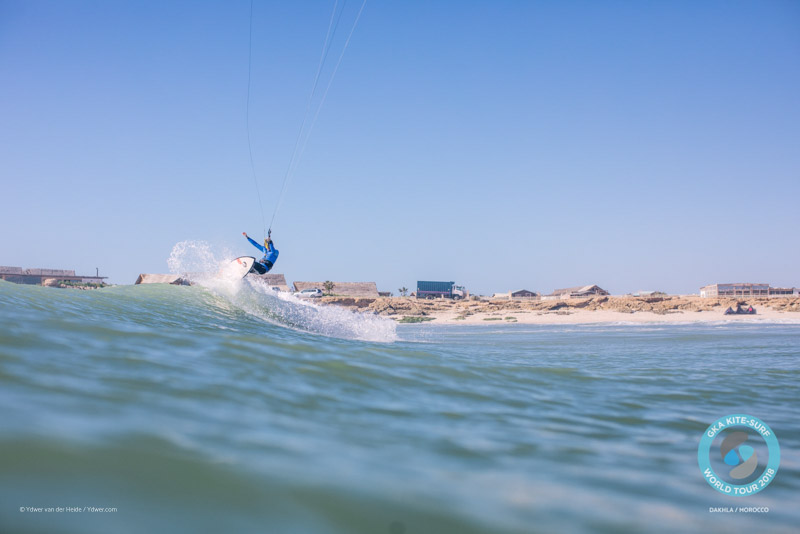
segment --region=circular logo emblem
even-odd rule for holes
[[[777,472],[780,460],[780,450],[777,438],[772,430],[758,418],[748,415],[738,414],[723,417],[711,424],[702,436],[698,449],[698,464],[707,482],[718,491],[726,495],[741,496],[751,495],[764,489],[774,478]]]

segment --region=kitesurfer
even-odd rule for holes
[[[275,247],[271,237],[271,231],[265,240],[263,246],[251,238],[244,231],[243,234],[252,245],[264,253],[264,256],[259,261],[255,262],[250,272],[254,271],[259,274],[264,274],[270,271],[277,260],[279,252]]]

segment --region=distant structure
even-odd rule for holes
[[[655,297],[668,296],[665,292],[654,290],[641,290],[631,294],[631,296],[636,297]]]
[[[67,270],[36,268],[23,269],[19,267],[0,266],[0,279],[19,284],[40,285],[50,285],[57,284],[61,282],[72,282],[101,284],[108,277],[76,275],[75,270]]]
[[[704,298],[745,297],[783,297],[797,295],[798,291],[797,288],[774,288],[766,283],[726,283],[722,284],[711,284],[700,288],[700,296]]]
[[[535,300],[540,298],[540,294],[533,291],[528,290],[524,289],[502,293],[494,293],[492,297],[494,299],[523,300]]]
[[[379,295],[376,282],[334,282],[332,293],[338,296],[342,296],[366,298],[377,298]],[[294,287],[295,291],[301,291],[305,289],[319,289],[325,292],[324,282],[294,282]]]
[[[800,289],[795,287],[791,288],[776,288],[770,287],[770,296],[777,296],[781,297],[792,296],[800,296]]]
[[[183,285],[192,285],[190,278],[184,278],[180,275],[172,274],[148,274],[144,273],[139,275],[134,284],[160,284]],[[289,287],[283,274],[278,274],[268,273],[261,275],[254,273],[249,273],[247,277],[264,281],[269,286],[286,292],[290,291]]]
[[[172,274],[151,274],[143,273],[138,276],[134,284],[136,285],[143,284],[161,284],[184,285],[189,285],[189,282],[178,275]]]
[[[290,289],[283,274],[266,273],[261,275],[254,273],[250,273],[246,277],[263,281],[269,286],[273,288],[278,288],[280,291],[289,292]]]
[[[548,300],[555,298],[562,299],[586,297],[601,295],[609,295],[609,292],[596,285],[588,285],[586,286],[581,286],[554,290],[548,297],[552,297]]]

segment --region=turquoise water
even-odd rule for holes
[[[401,325],[336,309],[320,309],[277,296],[245,282],[231,287],[128,286],[86,292],[0,284],[0,532],[138,533],[143,532],[415,533],[646,532],[796,532],[798,513],[800,422],[800,326],[789,324],[558,326],[493,325],[469,326]],[[777,478],[761,493],[740,499],[721,495],[706,483],[696,463],[700,437],[712,420],[735,412],[755,415],[771,426],[780,441],[782,456]],[[113,507],[111,512],[20,512],[19,507]],[[710,513],[709,507],[769,507],[768,513]]]

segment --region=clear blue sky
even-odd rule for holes
[[[553,288],[596,283],[618,294],[645,288],[689,293],[708,283],[740,280],[800,286],[800,1],[548,2],[368,2],[273,229],[282,256],[275,268],[290,280],[375,280],[382,291],[413,286],[418,279],[456,280],[479,294],[521,288],[550,292]],[[115,283],[132,283],[139,272],[164,272],[172,245],[185,239],[204,240],[244,255],[254,254],[240,233],[260,234],[262,223],[248,160],[245,123],[249,2],[54,2],[0,0],[0,265],[68,268],[91,274],[96,266]],[[255,164],[268,219],[306,106],[333,2],[256,2],[254,11],[251,122]],[[350,0],[338,35],[344,35],[361,2]]]

